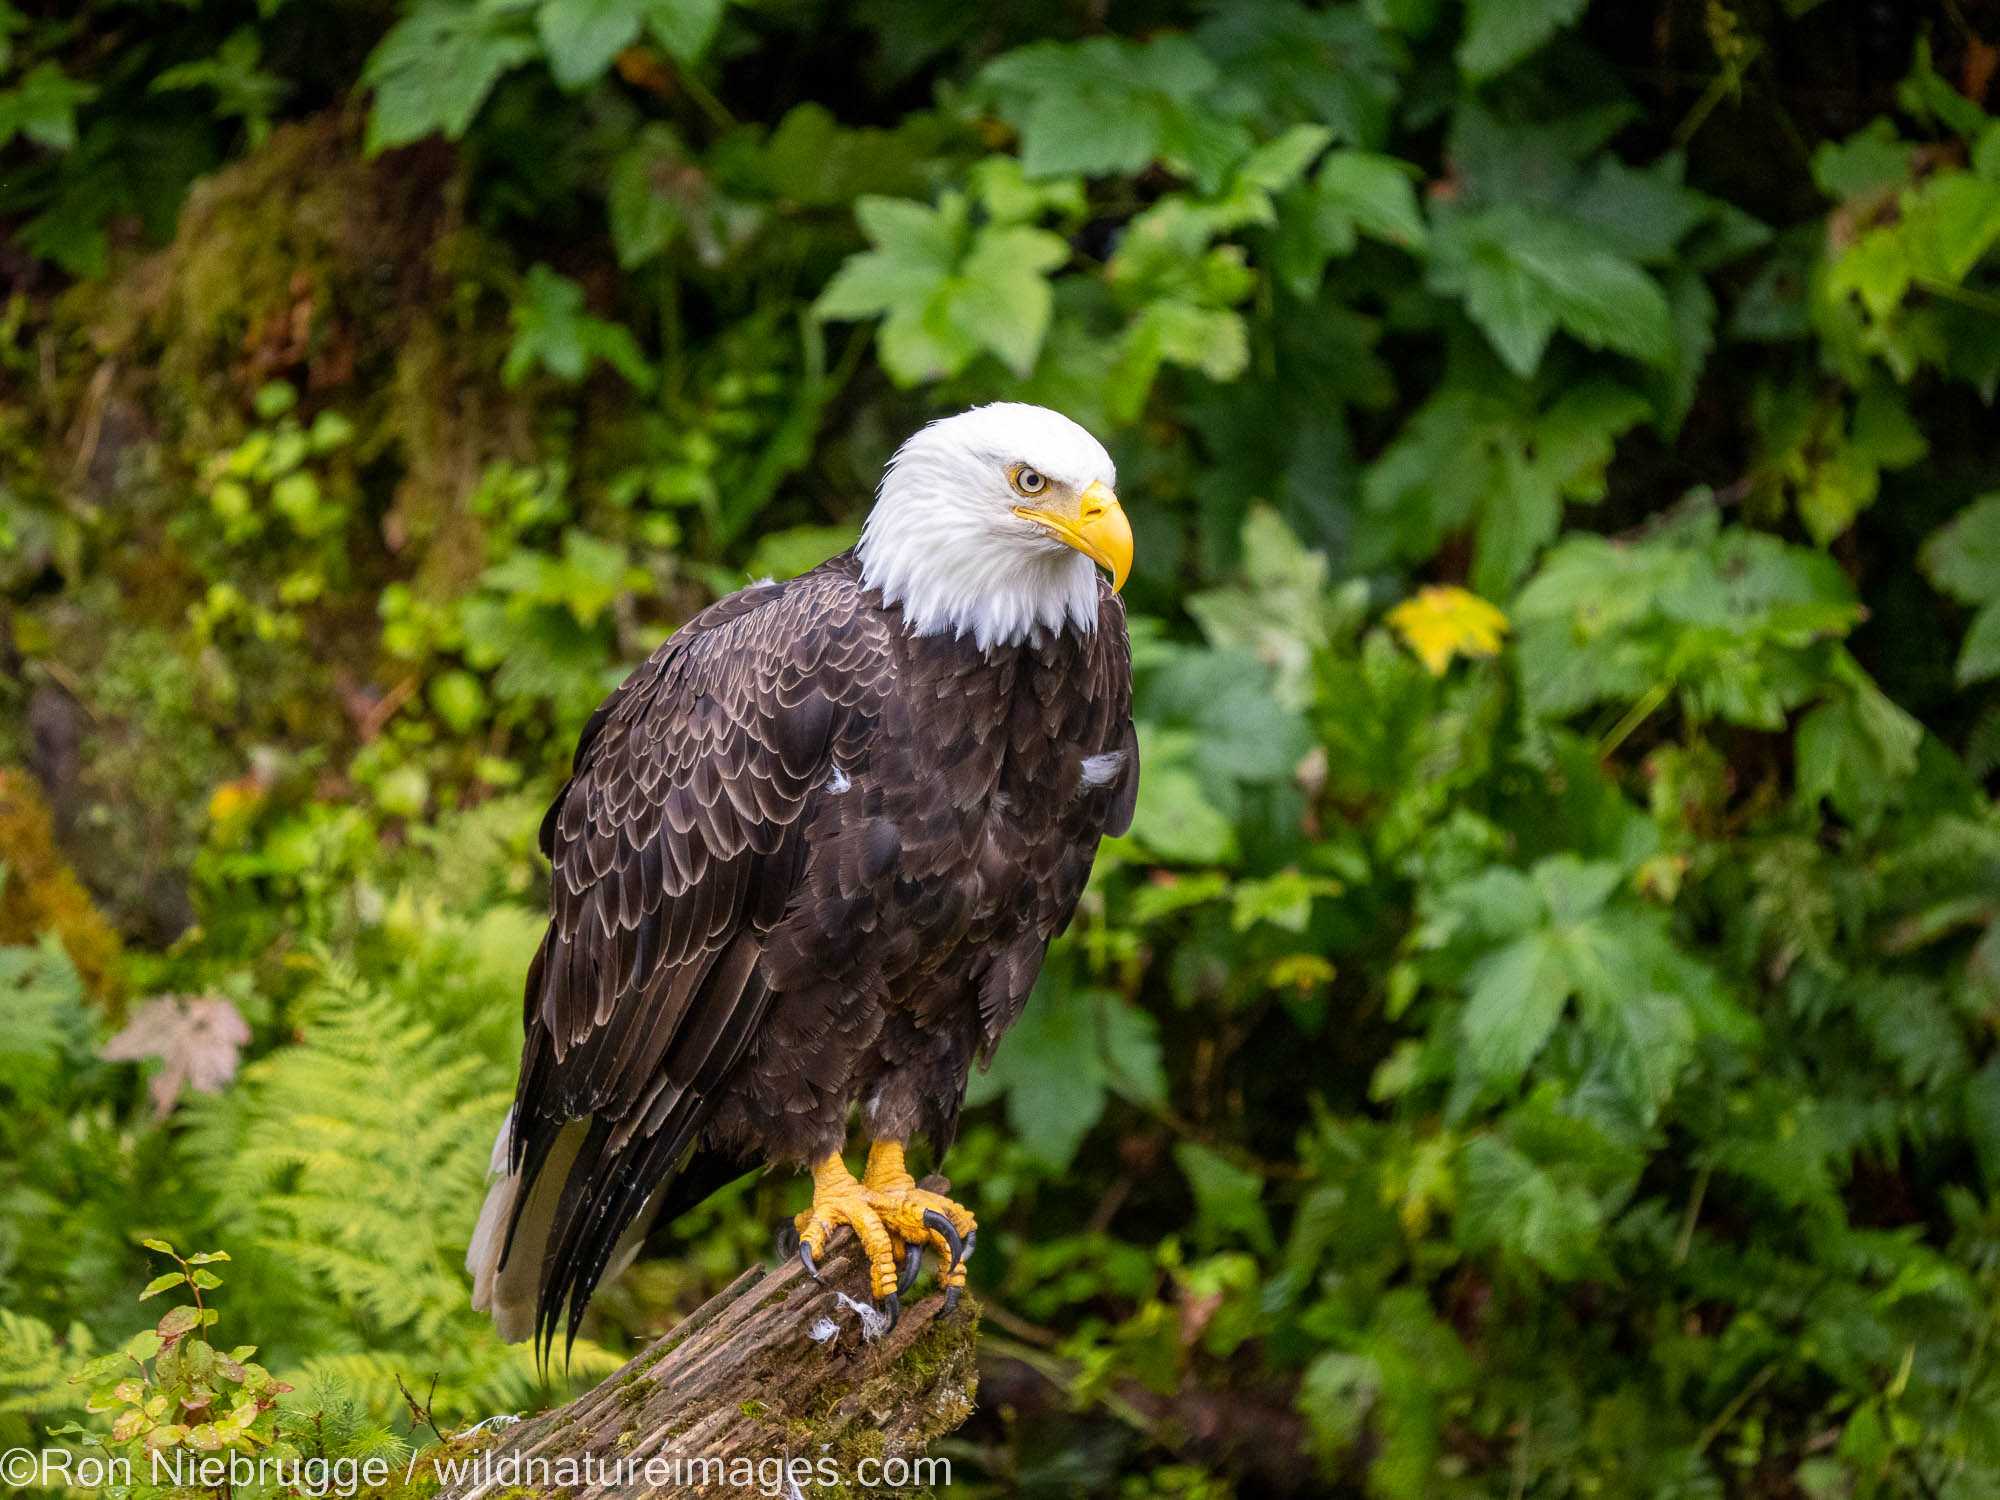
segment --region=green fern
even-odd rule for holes
[[[321,957],[314,982],[290,1010],[300,1040],[248,1065],[229,1094],[196,1102],[183,1154],[212,1197],[212,1235],[232,1246],[261,1327],[300,1355],[305,1375],[357,1393],[377,1420],[402,1412],[396,1377],[419,1389],[437,1379],[437,1401],[460,1414],[515,1409],[548,1396],[529,1350],[501,1345],[485,1316],[472,1312],[462,1257],[483,1196],[493,1137],[512,1097],[507,1065],[420,1015],[417,1002],[364,980],[348,964]],[[610,1369],[615,1361],[594,1346],[579,1346],[572,1376]]]
[[[367,1382],[343,1380],[336,1372],[317,1370],[295,1383],[295,1391],[282,1400],[279,1429],[303,1455],[331,1460],[347,1458],[362,1462],[378,1457],[391,1466],[399,1469],[410,1454],[410,1444],[381,1422],[368,1403],[356,1397],[356,1390],[367,1388]]]
[[[189,1150],[216,1193],[220,1236],[233,1245],[252,1239],[295,1262],[370,1328],[407,1333],[424,1343],[439,1339],[466,1291],[459,1263],[481,1200],[493,1133],[510,1100],[509,1080],[492,1062],[452,1046],[399,1002],[363,983],[351,969],[329,960],[291,1016],[305,1043],[281,1049],[244,1069],[237,1088],[203,1113]]]
[[[92,1354],[95,1344],[87,1327],[74,1323],[63,1339],[39,1320],[0,1308],[0,1448],[30,1443],[31,1419],[45,1421],[53,1416],[65,1416],[82,1412],[84,1391],[68,1382],[71,1370]]]

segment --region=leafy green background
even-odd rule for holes
[[[142,1325],[152,1237],[233,1256],[216,1302],[330,1444],[387,1453],[414,1439],[395,1380],[428,1387],[444,1426],[561,1397],[469,1311],[460,1262],[518,1045],[518,990],[544,894],[532,832],[588,710],[683,618],[753,575],[797,572],[852,540],[885,457],[927,417],[995,397],[1059,406],[1106,438],[1139,539],[1131,602],[1146,771],[1132,835],[1106,846],[1079,918],[973,1100],[949,1170],[982,1219],[983,1406],[949,1449],[967,1494],[1975,1496],[2000,1489],[2000,824],[1989,791],[2000,762],[2000,125],[1988,116],[2000,14],[1970,0],[1390,0],[951,4],[941,0],[14,0],[0,4],[0,763],[0,1443],[96,1421],[65,1373]],[[691,1220],[689,1250],[606,1291],[570,1375],[585,1380],[761,1252],[801,1185],[778,1177],[734,1187]],[[106,1061],[103,1044],[159,994],[225,997],[251,1027],[233,1083],[154,1107],[156,1064]],[[1468,589],[1507,617],[1504,648],[1482,651],[1471,604]]]

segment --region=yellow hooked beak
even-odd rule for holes
[[[1130,524],[1114,493],[1101,482],[1094,482],[1080,495],[1078,509],[1074,517],[1052,510],[1017,506],[1015,514],[1040,526],[1049,535],[1069,545],[1109,571],[1114,592],[1120,591],[1130,572],[1133,558],[1134,539]]]

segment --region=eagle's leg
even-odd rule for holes
[[[936,1251],[948,1305],[955,1305],[966,1280],[966,1263],[976,1239],[976,1220],[969,1210],[943,1195],[918,1188],[905,1163],[904,1143],[880,1138],[872,1143],[861,1184],[878,1216],[899,1250],[928,1244]]]

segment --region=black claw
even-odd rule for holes
[[[817,1281],[819,1277],[818,1269],[809,1243],[801,1239],[797,1253],[808,1275]]]
[[[922,1219],[924,1226],[944,1240],[950,1252],[949,1269],[955,1269],[963,1257],[964,1249],[963,1242],[951,1221],[937,1209],[926,1209]]]
[[[774,1243],[776,1254],[779,1260],[790,1258],[797,1250],[801,1242],[797,1228],[791,1220],[780,1220],[774,1234]]]
[[[907,1247],[904,1265],[896,1291],[899,1296],[908,1292],[919,1274],[921,1262],[921,1244],[913,1243]]]
[[[943,1311],[948,1314],[955,1310],[959,1301],[961,1288],[957,1286],[951,1286],[946,1289],[944,1298]]]
[[[978,1230],[976,1226],[964,1238],[963,1251],[958,1260],[961,1264],[972,1257],[976,1244]]]
[[[884,1314],[888,1320],[888,1328],[884,1332],[893,1331],[900,1318],[900,1296],[893,1291],[877,1304],[878,1310]]]

